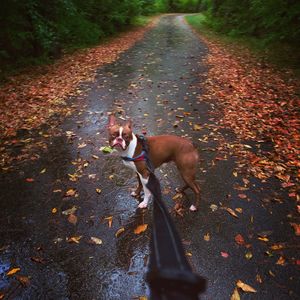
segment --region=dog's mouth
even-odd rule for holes
[[[114,140],[111,146],[113,148],[119,148],[123,150],[127,149],[126,148],[126,144],[124,140],[121,141],[120,139],[120,141],[116,140]]]

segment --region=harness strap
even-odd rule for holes
[[[125,161],[130,161],[134,162],[139,161],[146,161],[147,166],[148,170],[152,173],[154,173],[154,168],[148,154],[149,153],[149,149],[146,137],[143,135],[137,135],[137,139],[141,142],[142,146],[142,153],[135,157],[130,158],[132,157],[122,156],[121,158]]]

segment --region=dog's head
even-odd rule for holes
[[[116,118],[112,115],[110,115],[109,118],[108,130],[109,136],[109,143],[112,148],[116,147],[117,148],[121,150],[126,150],[130,143],[133,137],[132,128],[132,124],[131,120],[125,122],[125,124],[121,125],[117,122]]]

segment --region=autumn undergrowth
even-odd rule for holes
[[[263,62],[270,63],[275,67],[280,69],[284,68],[293,71],[296,77],[300,79],[300,53],[298,48],[294,45],[290,45],[286,43],[270,41],[268,38],[259,38],[247,35],[237,31],[231,31],[227,33],[222,32],[221,25],[218,20],[212,18],[205,14],[201,13],[186,16],[187,21],[195,30],[211,39],[217,40],[223,43],[235,48],[237,52],[242,51],[245,49],[250,50],[253,55]]]

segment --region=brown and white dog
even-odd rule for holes
[[[174,161],[185,183],[184,187],[180,189],[180,192],[184,192],[187,188],[191,188],[195,195],[195,203],[189,207],[191,211],[196,211],[198,207],[200,199],[200,188],[195,180],[196,170],[198,162],[198,152],[189,140],[181,137],[170,135],[161,135],[159,136],[151,136],[147,137],[147,143],[149,151],[148,156],[154,168],[158,167],[164,163]],[[138,198],[143,188],[144,192],[144,200],[137,206],[140,208],[146,208],[151,197],[151,193],[146,185],[150,174],[145,159],[134,159],[142,154],[142,144],[132,130],[132,122],[128,121],[122,126],[118,123],[113,115],[110,115],[108,127],[109,135],[109,142],[111,147],[118,149],[122,157],[126,157],[134,161],[123,161],[125,165],[133,169],[137,174],[139,184],[136,190],[131,195]]]

